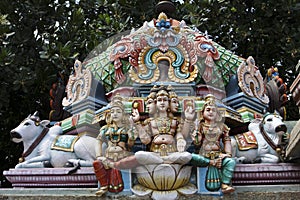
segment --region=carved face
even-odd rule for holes
[[[204,108],[203,113],[203,117],[206,122],[215,122],[217,119],[217,107],[213,105],[208,105]]]
[[[168,97],[164,95],[161,95],[156,98],[156,103],[158,112],[166,112],[169,107],[169,99]]]
[[[111,118],[113,122],[117,123],[122,121],[123,117],[124,114],[122,109],[121,108],[116,106],[117,107],[112,107],[110,113],[111,111]]]
[[[170,104],[170,108],[171,112],[178,112],[179,104],[178,98],[174,97],[172,98],[171,99]]]
[[[150,115],[151,115],[155,114],[156,110],[156,107],[155,100],[151,98],[149,98],[146,102],[146,108],[147,108]]]

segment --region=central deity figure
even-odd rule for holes
[[[171,87],[161,86],[159,87],[155,86],[151,89],[150,93],[146,99],[146,107],[149,113],[149,118],[140,123],[140,115],[137,109],[133,108],[131,118],[135,124],[135,129],[137,130],[140,139],[142,143],[149,146],[149,151],[139,151],[135,153],[135,155],[127,157],[114,163],[114,167],[121,169],[132,168],[140,165],[169,163],[178,164],[185,164],[189,162],[191,158],[191,154],[185,151],[186,147],[186,139],[184,136],[188,135],[190,130],[186,127],[185,122],[181,124],[179,119],[173,115],[177,111],[179,106],[178,97]],[[190,109],[185,110],[186,116],[192,116],[194,115],[189,115]]]

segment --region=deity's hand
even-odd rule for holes
[[[138,109],[134,108],[132,109],[132,113],[130,117],[130,121],[135,123],[139,121],[140,119],[140,115]]]
[[[193,120],[195,115],[195,108],[194,110],[193,106],[187,106],[187,108],[186,108],[184,113],[185,115],[185,119],[189,120]]]
[[[227,153],[225,154],[221,153],[219,157],[222,159],[226,158],[224,157],[229,157],[230,159],[231,155],[232,154]]]
[[[178,138],[180,139],[177,139],[177,148],[178,152],[184,152],[185,150],[186,144],[186,140],[182,138]]]
[[[101,156],[102,157],[97,157],[98,160],[100,160],[106,169],[113,168],[114,168],[114,163],[110,161],[105,157]]]
[[[219,158],[217,159],[216,160],[216,167],[220,169],[222,166],[222,160],[223,159]]]
[[[107,158],[103,156],[99,156],[98,158],[97,156],[97,160],[100,160],[102,162],[106,160]]]
[[[190,135],[193,141],[196,141],[196,137],[198,140],[200,135],[199,130],[199,121],[197,118],[194,123],[194,130]]]
[[[222,158],[218,157],[220,158],[210,160],[210,165],[211,165],[220,169],[222,166]]]

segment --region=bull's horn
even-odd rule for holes
[[[39,122],[38,123],[41,121],[38,115],[39,115],[38,111],[37,111],[29,118],[35,122]],[[38,124],[37,124],[35,125],[40,125]]]
[[[38,111],[34,111],[36,112],[32,115],[35,116],[39,117],[39,112]]]

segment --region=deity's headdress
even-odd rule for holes
[[[168,89],[169,93],[169,97],[170,99],[173,98],[177,98],[178,96],[174,90],[174,89],[170,84],[167,89]]]
[[[209,94],[205,97],[204,101],[205,100],[203,107],[204,108],[208,105],[216,106],[216,99],[214,95],[210,94]]]
[[[158,88],[158,92],[156,93],[156,97],[161,96],[165,96],[169,97],[169,95],[168,90],[166,86],[161,86]]]
[[[121,97],[119,93],[117,94],[113,97],[111,102],[110,104],[111,108],[114,107],[118,107],[122,109],[124,112],[125,108],[125,107],[123,103],[123,100],[122,95]]]
[[[156,94],[158,90],[158,88],[156,84],[155,86],[152,86],[154,87],[150,90],[150,94],[146,97],[146,100],[151,99],[155,99],[156,98]]]

